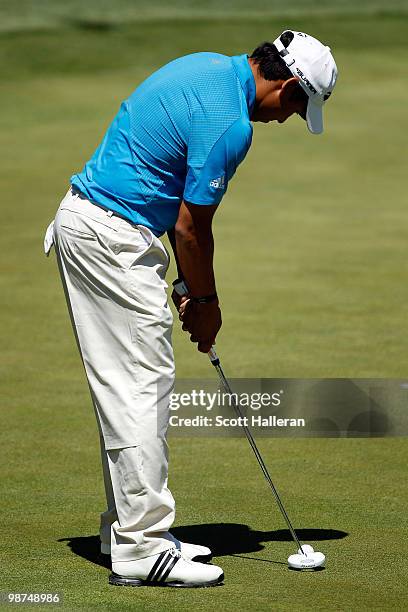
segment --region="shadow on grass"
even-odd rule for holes
[[[174,536],[182,541],[205,545],[211,548],[214,556],[239,555],[243,553],[249,553],[264,550],[264,542],[293,542],[289,530],[260,531],[252,530],[248,525],[231,523],[216,523],[214,524],[201,524],[175,527],[171,530]],[[99,536],[79,536],[81,537],[60,538],[58,542],[66,542],[73,553],[107,569],[111,567],[109,556],[100,554],[100,545]],[[331,529],[295,529],[300,541],[310,543],[344,538],[348,536],[347,532]],[[253,559],[261,561],[268,561],[265,559]]]
[[[251,529],[248,525],[231,523],[221,523],[219,524],[207,524],[175,527],[171,531],[179,540],[209,546],[215,556],[234,555],[264,550],[264,542],[293,542],[289,530],[257,531]],[[311,543],[318,541],[341,539],[347,536],[347,532],[331,529],[295,529],[300,541]]]
[[[62,538],[57,541],[60,542],[66,542],[68,547],[70,548],[73,553],[99,566],[111,569],[111,561],[110,556],[100,554],[100,540],[99,536],[93,535],[91,536],[86,536]]]

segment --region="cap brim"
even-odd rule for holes
[[[309,131],[314,134],[321,134],[323,131],[323,107],[314,103],[310,97],[309,99],[306,115],[306,120]]]

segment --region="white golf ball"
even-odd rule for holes
[[[298,554],[302,554],[302,552],[307,555],[309,553],[313,553],[314,551],[313,547],[309,545],[305,544],[302,544],[302,549],[298,549]]]

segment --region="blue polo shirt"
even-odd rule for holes
[[[140,85],[122,105],[99,146],[81,172],[71,177],[71,183],[93,202],[119,213],[133,223],[148,226],[157,237],[174,226],[182,199],[197,205],[219,204],[227,189],[229,181],[244,158],[251,144],[252,130],[250,119],[255,100],[255,83],[247,55],[231,57],[204,51],[176,59],[155,72]]]

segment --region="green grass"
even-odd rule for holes
[[[172,439],[171,486],[178,501],[177,525],[194,538],[209,537],[227,576],[223,588],[200,591],[116,589],[107,585],[107,570],[82,557],[94,550],[95,542],[80,539],[98,534],[98,514],[104,507],[99,469],[96,428],[53,257],[48,260],[42,254],[42,235],[67,187],[69,178],[90,155],[120,103],[152,69],[180,54],[207,49],[230,53],[245,52],[288,25],[288,18],[241,19],[239,4],[233,20],[214,19],[150,20],[101,29],[86,23],[49,22],[54,12],[67,13],[60,3],[43,3],[36,14],[43,30],[7,33],[0,37],[2,132],[2,269],[1,282],[3,346],[1,365],[3,470],[2,475],[2,590],[63,591],[65,609],[137,610],[341,610],[404,609],[407,593],[403,543],[406,538],[406,440],[261,440],[260,445],[296,525],[300,529],[336,530],[349,535],[321,541],[321,549],[328,554],[328,570],[314,574],[296,574],[280,564],[294,548],[273,532],[284,527],[243,439]],[[233,182],[215,220],[217,278],[225,321],[217,343],[228,375],[236,377],[407,377],[407,343],[404,331],[407,299],[405,149],[408,91],[405,79],[408,54],[406,42],[407,19],[402,15],[295,16],[289,24],[322,37],[331,44],[340,68],[339,86],[327,107],[325,136],[311,138],[298,118],[282,126],[256,126],[252,149]],[[209,366],[175,324],[174,341],[179,377],[210,377]],[[31,25],[20,3],[21,13],[9,12],[21,30]],[[134,11],[132,3],[119,5]]]
[[[65,24],[80,24],[99,29],[116,26],[130,21],[136,24],[153,19],[163,21],[174,18],[185,20],[193,18],[199,20],[209,18],[213,20],[221,17],[226,20],[259,17],[289,17],[349,14],[376,15],[399,12],[407,13],[407,6],[405,0],[361,0],[357,3],[352,0],[309,0],[294,0],[289,3],[282,0],[253,0],[250,4],[245,0],[225,0],[221,3],[216,0],[208,0],[204,3],[200,0],[174,0],[170,3],[166,0],[157,0],[150,2],[143,0],[116,0],[112,2],[105,0],[89,0],[85,3],[81,0],[17,0],[0,0],[0,31],[10,31],[29,30],[41,28],[59,28]]]

